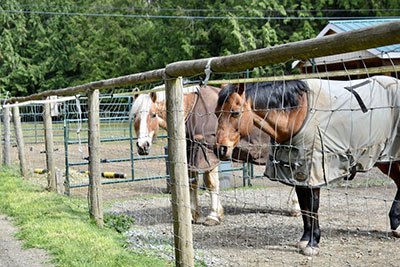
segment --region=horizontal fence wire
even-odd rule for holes
[[[204,163],[210,168],[197,167],[188,172],[189,186],[192,190],[191,202],[182,203],[184,208],[191,209],[195,263],[207,266],[341,266],[345,265],[366,266],[382,265],[396,266],[400,258],[392,253],[398,248],[391,234],[388,216],[396,190],[389,178],[376,168],[357,174],[354,179],[338,179],[321,189],[319,216],[322,234],[320,245],[321,250],[319,257],[302,257],[299,253],[298,243],[303,230],[301,217],[292,217],[299,214],[293,205],[296,201],[291,187],[268,179],[264,173],[271,167],[270,163],[250,164],[250,156],[240,159],[227,159],[216,164],[216,173],[211,167],[211,158]],[[212,117],[217,120],[215,107],[200,112],[192,107],[175,110],[161,106],[156,117],[153,110],[139,110],[132,116],[132,109],[140,97],[156,93],[164,91],[159,80],[171,81],[166,72],[171,75],[181,68],[172,63],[168,68],[146,73],[150,78],[139,74],[96,82],[60,91],[54,90],[43,94],[63,96],[71,94],[81,94],[73,97],[50,101],[57,111],[53,114],[54,150],[57,172],[67,193],[86,198],[89,182],[88,101],[84,91],[104,88],[99,104],[100,142],[99,154],[102,177],[103,198],[110,203],[105,211],[110,213],[125,214],[134,218],[135,224],[126,234],[129,249],[151,253],[170,261],[174,259],[174,240],[182,238],[173,229],[174,218],[171,205],[178,205],[171,194],[170,165],[183,165],[190,168],[197,159],[215,153],[216,132],[211,132],[212,142],[205,138],[209,134],[199,120]],[[359,58],[361,68],[353,69],[349,62],[341,60],[342,70],[332,71],[328,69],[331,62],[324,62],[313,69],[313,73],[305,66],[305,74],[287,75],[284,66],[270,66],[273,72],[266,78],[242,78],[244,73],[230,73],[229,79],[213,79],[234,71],[220,68],[220,63],[231,58],[224,58],[210,63],[212,70],[207,86],[231,83],[257,83],[316,78],[326,80],[329,86],[334,86],[336,80],[345,81],[353,86],[358,79],[373,79],[374,75],[381,74],[398,77],[399,66],[394,60],[388,59],[390,66],[368,68],[367,59]],[[46,149],[44,144],[43,105],[46,101],[10,104],[10,109],[19,106],[25,143],[25,150],[30,178],[35,183],[46,186]],[[191,126],[201,130],[183,137],[188,148],[189,163],[184,160],[170,162],[167,156],[169,143],[179,140],[169,137],[165,129],[159,129],[153,140],[146,139],[150,136],[149,131],[143,142],[134,126],[134,121],[140,117],[149,115],[148,120],[168,115],[174,111],[179,112],[187,118],[197,117]],[[274,150],[276,145],[263,138],[258,144],[252,141],[241,148],[253,149],[254,155],[263,155],[269,161],[268,150]],[[209,59],[204,59],[186,75],[198,81]],[[215,105],[216,99],[200,98],[200,86],[195,86],[194,96],[188,103],[199,101]],[[373,135],[371,126],[366,124],[353,130],[351,135],[357,136],[359,132]],[[11,140],[13,164],[18,162],[17,147],[13,130]],[[118,85],[130,86],[135,84],[143,84],[137,89],[113,89]],[[316,108],[312,111],[338,113],[343,111]],[[248,77],[256,76],[258,70],[252,69],[245,73]],[[330,150],[330,157],[336,157],[339,152]],[[178,184],[171,184],[181,190],[189,190]],[[23,101],[29,98],[15,98],[10,101]],[[35,99],[44,97],[39,94],[31,98]],[[194,62],[184,62],[183,66],[188,66]],[[208,87],[207,95],[211,95],[212,89]],[[388,109],[388,105],[382,105],[380,109]],[[152,148],[139,147],[143,144]],[[277,112],[275,108],[267,112]],[[194,151],[200,154],[190,154]]]

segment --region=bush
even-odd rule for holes
[[[130,227],[134,224],[134,218],[124,214],[105,214],[104,217],[104,222],[105,226],[111,229],[113,229],[120,233],[122,233],[128,231]]]

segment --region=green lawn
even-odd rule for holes
[[[22,179],[16,171],[10,169],[0,168],[0,213],[5,214],[13,218],[15,223],[19,228],[18,238],[22,239],[26,247],[42,248],[49,252],[56,266],[97,266],[172,266],[173,264],[157,257],[135,252],[127,249],[125,237],[114,229],[106,227],[101,229],[94,222],[89,219],[87,201],[83,199],[68,197],[49,192]]]

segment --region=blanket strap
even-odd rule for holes
[[[323,178],[325,182],[325,184],[328,184],[328,181],[326,176],[325,161],[325,152],[324,147],[323,138],[320,127],[318,125],[317,127],[318,133],[320,137],[321,147],[322,163]]]
[[[355,89],[363,86],[369,83],[371,83],[371,80],[368,79],[356,85],[347,87],[343,87],[353,94],[358,102],[363,113],[369,112],[368,111],[368,110],[359,94],[353,89]]]

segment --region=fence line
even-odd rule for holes
[[[256,67],[275,64],[294,59],[306,59],[343,53],[350,52],[387,45],[400,43],[400,22],[394,21],[376,26],[368,27],[357,30],[301,41],[251,51],[229,56],[218,57],[210,59],[191,60],[172,63],[166,66],[165,73],[171,77],[176,77],[180,76],[187,77],[203,73],[208,63],[211,70],[215,72],[232,72],[241,71]]]
[[[56,176],[56,171],[54,159],[54,148],[53,131],[51,113],[51,108],[50,103],[45,103],[44,106],[44,114],[43,114],[45,138],[46,163],[47,167],[47,179],[48,183],[47,187],[49,191],[59,191],[59,189],[57,189]]]
[[[90,145],[89,154],[90,167],[90,215],[94,217],[98,225],[103,226],[102,213],[101,184],[96,180],[100,178],[100,157],[98,150],[100,145],[99,136],[99,114],[98,89],[102,89],[158,81],[164,79],[167,84],[167,107],[169,124],[177,127],[170,127],[169,150],[169,161],[171,165],[171,176],[175,179],[173,187],[173,203],[176,263],[177,266],[193,266],[193,246],[190,219],[188,223],[187,215],[190,205],[188,194],[187,164],[185,156],[185,130],[183,126],[182,109],[179,108],[182,100],[181,90],[175,90],[181,87],[181,80],[173,78],[182,76],[186,77],[203,73],[206,67],[215,72],[231,72],[283,62],[293,59],[305,59],[355,51],[392,44],[400,43],[400,22],[396,21],[375,26],[338,34],[261,49],[251,51],[230,56],[174,62],[161,69],[104,80],[93,82],[87,84],[55,90],[51,90],[24,97],[11,98],[8,103],[21,102],[32,100],[39,100],[51,95],[67,96],[84,92],[89,93],[90,112],[89,117],[89,127]]]
[[[100,130],[99,107],[99,90],[93,90],[89,91],[88,98],[89,114],[88,118],[89,130],[88,129],[89,137],[89,162],[90,160],[89,169],[89,182],[91,186],[89,188],[89,198],[88,196],[91,217],[94,218],[97,224],[102,227],[104,223],[103,220],[103,215],[102,192],[101,187],[100,152],[99,150],[100,146]]]
[[[351,75],[365,75],[378,74],[390,72],[400,72],[400,66],[396,65],[391,66],[386,66],[366,68],[355,69],[343,70],[324,72],[312,73],[298,74],[278,76],[269,77],[249,78],[227,79],[213,80],[209,80],[206,84],[213,85],[220,85],[226,83],[245,83],[260,82],[275,81],[298,80],[302,79],[323,78],[327,78],[344,76]],[[152,89],[144,90],[136,90],[131,92],[117,93],[113,96],[131,96],[150,93],[154,92],[165,91],[165,86],[158,86]],[[3,106],[11,107],[15,105],[23,105],[23,102],[18,104],[7,104]],[[32,101],[32,103],[40,103],[45,101]],[[71,98],[75,100],[75,97]]]
[[[23,136],[21,121],[19,109],[19,107],[14,107],[12,108],[13,112],[13,119],[14,125],[17,144],[18,150],[18,156],[20,164],[20,169],[21,173],[24,178],[28,178],[28,174],[27,170],[25,152],[25,146]]]
[[[56,103],[64,102],[68,101],[73,100],[77,97],[73,96],[72,97],[68,97],[53,99],[47,98],[49,99],[41,100],[34,100],[17,103],[11,104],[6,104],[2,106],[5,107],[14,107],[19,106],[17,107],[30,105],[33,104],[37,104]]]
[[[268,77],[252,78],[230,79],[216,80],[212,80],[208,81],[208,84],[213,85],[218,85],[226,83],[233,83],[231,84],[240,83],[265,82],[270,81],[278,81],[295,80],[317,78],[327,78],[344,76],[363,75],[367,75],[384,73],[393,72],[400,72],[400,66],[396,65],[392,66],[388,66],[368,68],[358,69],[354,69],[335,71],[301,74],[289,75]]]
[[[11,152],[10,154],[11,148],[11,136],[10,117],[10,108],[8,107],[4,107],[3,110],[3,127],[4,131],[3,154],[3,162],[6,166],[10,166],[11,164]]]
[[[187,167],[185,127],[185,122],[183,112],[183,101],[182,78],[167,80],[166,85],[166,89],[167,111],[167,124],[171,126],[168,129],[168,144],[169,166],[172,188],[173,221],[175,237],[175,261],[177,266],[194,266],[192,233],[190,203],[189,189],[189,181]]]
[[[53,95],[64,96],[75,95],[81,93],[85,93],[90,90],[99,89],[104,89],[130,85],[147,83],[154,82],[162,80],[165,76],[164,68],[152,71],[144,72],[137,74],[133,74],[110,79],[97,81],[81,85],[59,89],[45,91],[28,96],[22,97],[14,97],[9,99],[8,103],[20,102],[24,102],[30,100],[40,100],[49,96]]]

